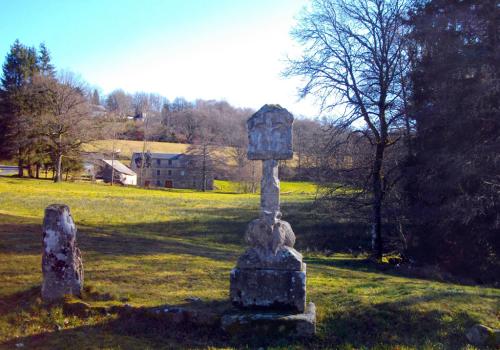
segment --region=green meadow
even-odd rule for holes
[[[142,317],[131,317],[113,312],[80,316],[64,314],[61,305],[44,305],[38,296],[41,277],[41,226],[44,208],[51,203],[64,203],[69,206],[78,229],[78,242],[84,261],[87,302],[93,306],[147,308],[166,305],[223,313],[231,308],[228,302],[229,273],[245,246],[243,239],[246,224],[258,215],[259,194],[236,194],[236,186],[228,182],[216,182],[217,191],[158,190],[80,183],[53,183],[49,181],[0,177],[0,348],[51,349],[152,349],[167,348],[222,349],[245,348],[312,349],[476,349],[465,341],[464,330],[478,322],[500,329],[500,289],[484,286],[469,286],[424,279],[405,277],[392,267],[381,268],[362,255],[354,256],[348,253],[348,241],[369,240],[367,227],[347,219],[337,223],[315,206],[317,188],[311,183],[282,183],[283,218],[291,222],[297,237],[297,247],[303,254],[308,267],[308,298],[317,306],[317,337],[307,340],[297,340],[254,337],[250,339],[234,338],[222,332],[217,325],[193,327],[188,324],[171,324]],[[200,302],[191,302],[192,298],[200,298]]]

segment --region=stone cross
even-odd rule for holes
[[[261,182],[261,218],[270,224],[276,223],[281,218],[280,207],[280,182],[278,176],[278,160],[283,160],[292,159],[293,155],[292,144],[292,133],[293,115],[278,105],[265,105],[247,121],[247,125],[249,138],[249,143],[247,157],[251,160],[263,160],[263,174]]]
[[[247,156],[251,160],[263,160],[263,171],[261,183],[261,200],[260,217],[250,223],[246,233],[246,239],[249,244],[257,249],[261,261],[272,259],[283,246],[293,247],[295,240],[295,236],[289,224],[281,220],[280,203],[280,183],[278,175],[278,161],[293,158],[292,141],[292,133],[293,115],[279,105],[265,105],[247,121],[249,143]]]
[[[315,305],[310,302],[306,305],[306,266],[300,253],[294,249],[295,235],[289,223],[281,219],[280,204],[280,184],[278,176],[278,160],[292,159],[292,132],[293,116],[285,109],[278,105],[265,105],[247,121],[249,142],[248,151],[248,158],[252,160],[263,160],[263,172],[261,187],[260,216],[249,223],[244,237],[250,246],[238,259],[236,267],[231,270],[230,279],[230,300],[238,308],[247,310],[224,316],[221,322],[223,329],[229,332],[233,330],[249,329],[256,335],[271,329],[281,334],[288,332],[292,336],[312,336],[315,332]]]
[[[303,312],[305,308],[305,266],[300,253],[293,249],[295,241],[295,235],[289,223],[281,219],[280,204],[280,184],[278,176],[278,160],[292,159],[292,132],[293,116],[285,109],[277,105],[265,105],[247,121],[249,139],[248,158],[252,160],[263,160],[263,173],[261,183],[261,204],[259,218],[252,220],[247,227],[245,238],[250,246],[238,260],[236,268],[231,272],[230,289],[230,296],[234,304],[244,307],[269,307],[276,306],[288,308]]]
[[[43,277],[42,290],[42,299],[49,302],[57,300],[62,298],[66,295],[81,295],[83,287],[83,265],[80,251],[76,245],[76,236],[77,230],[70,213],[69,207],[63,204],[51,204],[45,210],[45,214],[43,222],[43,234],[42,238],[43,244],[42,267]]]

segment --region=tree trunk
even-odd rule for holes
[[[298,146],[297,155],[298,160],[297,169],[297,176],[299,180],[302,180],[302,142],[301,138],[300,127],[299,130],[297,134],[297,142]]]
[[[40,164],[37,163],[36,166],[36,175],[35,175],[38,180],[40,177]]]
[[[57,148],[56,158],[54,182],[61,182],[62,180],[62,155],[63,157],[62,150],[62,134],[59,134],[58,138],[58,142],[56,142]]]
[[[207,179],[206,172],[207,171],[206,166],[207,147],[205,144],[203,147],[203,154],[202,173],[202,191],[205,192],[206,190],[206,177]]]
[[[57,157],[55,173],[54,182],[61,182],[62,180],[62,156],[61,152],[58,152]]]
[[[257,189],[256,188],[255,171],[255,162],[252,162],[251,167],[251,192],[255,194]]]
[[[18,177],[22,178],[24,175],[24,166],[23,161],[20,157],[18,160]]]
[[[114,165],[115,149],[115,145],[116,133],[114,133],[113,136],[112,148],[112,152],[111,175],[111,186],[115,185],[114,184],[114,180],[115,170]]]
[[[404,119],[405,119],[405,137],[407,152],[407,156],[409,160],[412,157],[413,153],[413,146],[411,137],[411,129],[410,120],[409,116],[405,115]]]
[[[383,195],[382,186],[382,165],[385,147],[385,142],[380,141],[377,143],[373,171],[373,211],[372,234],[372,247],[375,258],[380,259],[382,258],[383,250],[382,233],[381,235],[382,227],[382,223],[381,216]]]

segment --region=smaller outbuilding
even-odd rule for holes
[[[100,178],[107,182],[111,182],[112,175],[114,177],[114,183],[125,185],[137,185],[137,174],[118,160],[112,160],[102,159],[100,168],[96,174],[96,178]]]

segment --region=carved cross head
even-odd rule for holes
[[[268,160],[272,159],[279,160],[285,160],[293,158],[292,139],[292,133],[293,115],[284,108],[278,105],[270,105],[266,104],[248,119],[247,124],[249,143],[247,157],[251,160]]]

